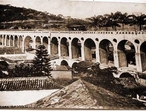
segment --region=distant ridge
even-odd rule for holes
[[[63,18],[59,16],[56,16],[56,15],[45,12],[38,11],[28,8],[29,9],[25,8],[16,7],[8,5],[1,5],[0,3],[0,29],[17,29],[21,28],[22,29],[43,28],[43,25],[47,23],[48,23],[49,20],[63,20]]]

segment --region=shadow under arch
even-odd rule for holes
[[[146,41],[142,43],[140,47],[140,51],[141,59],[142,71],[145,71],[146,69]]]
[[[85,40],[84,45],[84,46],[85,60],[89,61],[96,60],[96,45],[94,41],[91,39],[89,38]]]
[[[106,39],[102,39],[104,40],[101,40],[99,44],[99,48],[100,62],[102,64],[110,64],[110,63],[114,64],[114,59],[113,52],[114,50],[112,42]]]
[[[136,68],[136,64],[135,53],[136,53],[135,48],[132,42],[131,42],[127,40],[123,40],[119,42],[118,45],[118,53],[119,63],[119,67],[127,67]]]

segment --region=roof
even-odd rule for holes
[[[84,81],[80,79],[73,83],[55,92],[50,95],[39,100],[38,101],[31,104],[24,106],[26,108],[48,108],[53,109],[51,108],[60,109],[134,109],[139,109],[140,107],[135,105],[135,100],[129,99],[122,96],[120,96],[107,90]]]

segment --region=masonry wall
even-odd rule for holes
[[[68,56],[68,51],[66,46],[62,44],[61,45],[61,56]]]
[[[73,58],[77,58],[78,56],[78,49],[74,46],[72,46],[72,56]]]
[[[84,47],[85,56],[85,60],[92,60],[92,56],[91,49],[87,47]]]
[[[120,67],[127,67],[128,65],[126,58],[126,55],[123,51],[119,50],[118,51],[119,64]]]
[[[135,48],[135,53],[139,54],[141,45],[143,43],[146,41],[146,32],[144,31],[59,31],[61,32],[57,31],[6,31],[2,30],[1,32],[0,30],[0,37],[3,39],[2,46],[10,46],[8,41],[10,40],[4,38],[11,36],[10,35],[18,36],[20,44],[18,44],[22,51],[23,53],[24,51],[24,46],[28,45],[25,43],[24,45],[24,41],[27,36],[33,37],[32,38],[32,40],[35,41],[36,36],[39,36],[41,40],[42,39],[45,37],[49,37],[48,40],[49,40],[48,44],[49,52],[55,52],[50,54],[58,54],[59,56],[60,57],[62,53],[60,53],[61,46],[60,42],[63,38],[67,39],[67,41],[72,42],[72,41],[76,36],[82,44],[81,45],[81,49],[83,48],[81,55],[82,55],[81,60],[91,60],[92,58],[91,52],[90,54],[89,52],[91,51],[90,47],[90,43],[86,44],[85,40],[89,39],[89,37],[93,40],[96,45],[100,44],[101,41],[106,39],[110,41],[113,45],[114,46],[114,50],[117,51],[118,46],[121,41],[126,40],[130,41],[134,46]],[[113,57],[117,57],[116,59],[114,58],[116,62],[115,61],[117,67],[122,67],[127,66],[126,56],[121,56],[125,54],[120,52],[120,56],[119,54],[120,59],[118,59],[117,55]],[[137,65],[137,69],[141,71],[142,69],[145,70],[146,68],[145,63],[143,59],[141,61],[141,56],[138,55],[136,59],[137,63],[135,63],[139,65],[139,68]],[[50,48],[49,49],[51,40],[54,36],[58,40],[54,40],[55,44],[59,43],[58,46],[54,46]],[[103,52],[101,55],[96,54],[98,58],[98,56],[102,57],[102,59],[101,60],[106,61],[105,57]],[[89,50],[84,50],[84,49],[87,45],[89,48]],[[70,45],[70,44],[67,44],[68,48],[72,47]],[[68,52],[72,52],[70,48]],[[97,57],[96,60],[100,62],[100,60],[99,61]],[[71,57],[68,59],[72,59]],[[34,42],[33,47],[35,44]],[[61,51],[64,52],[66,51]],[[53,44],[52,42],[51,44]],[[97,48],[96,50],[98,50]],[[71,56],[70,54],[69,56]],[[75,54],[74,56],[76,56]],[[120,65],[119,63],[120,61]],[[58,37],[60,38],[57,38]],[[63,54],[64,56],[64,53]],[[141,63],[142,62],[144,63]]]
[[[107,64],[108,63],[106,51],[104,49],[100,48],[99,47],[100,60],[101,63],[106,63]]]
[[[52,71],[51,73],[53,78],[56,79],[67,79],[71,80],[72,78],[72,72],[70,71]]]
[[[145,71],[146,69],[146,54],[143,52],[141,52],[141,59],[142,67],[142,71]]]

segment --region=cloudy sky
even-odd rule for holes
[[[121,13],[127,12],[128,14],[137,13],[142,13],[146,14],[146,0],[0,0],[0,4],[9,4],[13,6],[29,8],[35,9],[41,11],[46,11],[53,14],[57,14],[55,15],[61,14],[65,16],[71,16],[77,18],[85,18],[97,15],[114,12],[119,11],[123,12]]]

